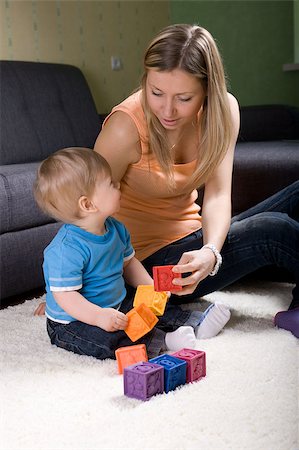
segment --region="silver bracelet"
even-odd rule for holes
[[[215,276],[218,272],[221,266],[222,262],[222,257],[220,253],[217,249],[214,244],[209,244],[209,243],[205,245],[201,248],[206,248],[210,249],[213,253],[216,259],[216,261],[215,265],[213,269],[209,274],[211,276]]]

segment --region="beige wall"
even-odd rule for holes
[[[142,70],[142,56],[146,45],[158,30],[169,24],[169,1],[88,1],[84,0],[68,1],[41,1],[16,1],[0,1],[0,59],[64,63],[78,66],[83,72],[91,88],[99,112],[109,112],[112,106],[120,101],[138,85]],[[111,71],[111,55],[122,57],[123,69],[119,71]]]

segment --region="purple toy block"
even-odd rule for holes
[[[147,362],[141,362],[124,368],[124,393],[126,396],[142,400],[149,400],[153,396],[164,392],[164,368],[158,364]]]
[[[187,365],[187,370],[186,381],[187,383],[195,381],[200,379],[206,376],[206,355],[204,351],[199,351],[197,350],[184,348],[172,354],[175,357],[186,361]]]

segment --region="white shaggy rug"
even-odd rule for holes
[[[146,403],[123,396],[123,377],[117,374],[116,362],[111,360],[102,361],[69,353],[51,345],[46,333],[44,317],[33,317],[33,312],[40,300],[29,300],[23,304],[0,311],[1,349],[1,378],[0,382],[1,410],[0,450],[62,450],[66,449],[79,450],[151,449],[172,450],[292,450],[298,449],[298,341],[290,332],[273,328],[272,317],[278,311],[287,308],[291,297],[291,284],[268,283],[258,284],[254,289],[248,285],[236,285],[228,291],[214,293],[204,298],[210,301],[221,301],[232,306],[232,317],[225,330],[213,339],[198,342],[198,349],[206,350],[207,362],[207,375],[205,379],[182,387],[173,392],[157,396]]]

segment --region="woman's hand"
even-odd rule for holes
[[[172,268],[173,272],[182,274],[189,273],[190,275],[186,277],[178,278],[173,278],[173,284],[177,285],[181,285],[183,289],[179,291],[171,291],[175,294],[181,296],[189,294],[192,294],[200,282],[207,277],[214,267],[216,262],[216,258],[211,250],[207,248],[201,248],[203,249],[183,253],[177,265]]]
[[[113,308],[101,308],[101,310],[98,314],[98,317],[96,321],[96,326],[97,326],[108,332],[113,332],[123,330],[127,327],[128,323],[128,317],[123,313]]]

